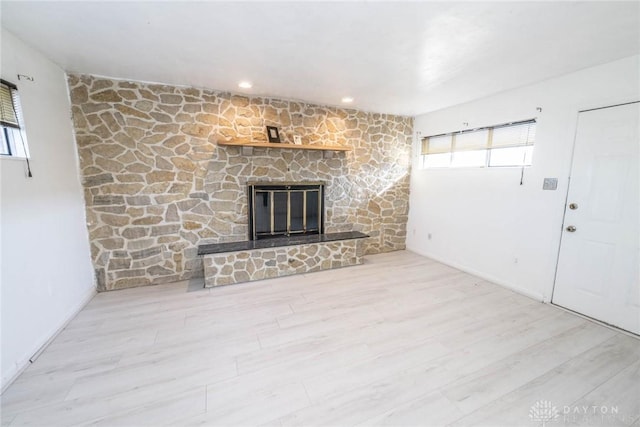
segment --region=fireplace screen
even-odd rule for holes
[[[323,224],[323,211],[324,187],[323,183],[300,183],[296,184],[280,183],[249,183],[249,238],[253,240],[272,237],[308,234],[322,234]]]

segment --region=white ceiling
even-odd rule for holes
[[[295,99],[338,106],[343,95],[355,97],[353,107],[369,111],[415,115],[636,54],[640,51],[640,2],[216,2],[59,2],[1,1],[2,26],[39,50],[67,70],[127,79],[168,83]],[[238,89],[237,83],[246,78],[255,84],[251,90]]]

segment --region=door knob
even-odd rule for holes
[[[568,232],[574,232],[576,231],[576,227],[572,225],[568,226],[566,228],[567,233]]]
[[[571,210],[575,210],[578,209],[578,204],[576,203],[572,203],[568,205]]]

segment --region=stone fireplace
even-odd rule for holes
[[[205,89],[124,81],[72,74],[69,83],[74,125],[86,205],[86,217],[91,243],[92,258],[100,291],[171,282],[203,276],[206,262],[198,252],[201,245],[222,244],[273,245],[279,239],[315,239],[324,241],[283,248],[265,248],[263,253],[227,255],[212,285],[238,282],[244,278],[274,277],[284,272],[335,266],[346,260],[357,259],[356,240],[363,255],[404,249],[408,208],[412,118],[256,96],[246,96]],[[288,230],[274,223],[274,233],[288,232],[292,235],[250,240],[248,183],[258,183],[323,183],[321,234],[309,234],[315,227],[309,216],[301,234],[294,223],[302,218],[294,212]],[[256,148],[250,156],[239,147],[218,145],[220,140],[239,139],[266,142],[265,126],[279,127],[283,148]],[[352,149],[325,159],[321,151],[289,149],[285,147],[295,136],[301,136],[304,145],[340,145]],[[359,232],[371,237],[346,241],[342,233]],[[299,201],[294,194],[291,209],[296,212]]]
[[[324,221],[324,183],[318,182],[287,183],[269,182],[250,182],[248,186],[249,224],[249,240],[287,236],[322,234]]]

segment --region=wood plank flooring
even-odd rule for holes
[[[492,426],[543,425],[529,417],[530,408],[539,401],[550,401],[560,412],[552,425],[640,425],[640,340],[554,308],[410,252],[404,251],[366,257],[365,265],[214,289],[200,289],[181,283],[98,294],[2,396],[2,425],[194,426],[199,425],[262,425],[266,426],[357,425]],[[616,408],[614,416],[585,408]]]

